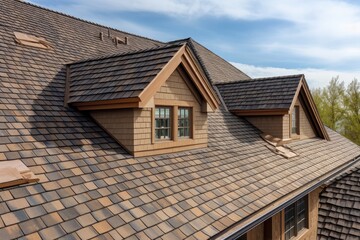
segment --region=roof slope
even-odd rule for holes
[[[164,67],[175,54],[180,49],[181,45],[170,45],[149,49],[119,54],[100,58],[92,59],[70,64],[70,92],[69,103],[74,102],[84,102],[138,97],[144,89]]]
[[[195,54],[199,60],[201,65],[205,68],[205,72],[207,76],[213,84],[224,82],[234,81],[239,80],[247,80],[251,78],[240,70],[222,58],[206,48],[191,38],[186,39],[178,40],[170,42],[168,43],[187,43],[192,49]]]
[[[320,201],[318,225],[318,235],[319,239],[359,239],[360,233],[360,164],[349,172],[339,177],[323,190],[323,191],[320,195]]]
[[[29,239],[47,238],[87,239],[97,237],[107,239],[135,238],[142,239],[206,239],[236,223],[252,216],[270,204],[348,162],[360,154],[360,148],[338,134],[329,130],[332,141],[312,139],[292,143],[291,146],[300,156],[288,160],[270,151],[259,136],[259,132],[243,119],[223,110],[209,114],[209,148],[144,158],[133,158],[85,114],[63,106],[66,73],[63,63],[107,53],[129,52],[132,48],[144,49],[158,46],[158,42],[130,35],[129,40],[133,45],[115,47],[111,41],[99,41],[97,32],[107,30],[100,26],[81,21],[13,0],[3,0],[0,14],[0,161],[19,159],[36,174],[40,177],[40,183],[0,189],[0,239],[16,239],[26,235]],[[28,32],[41,35],[54,44],[54,51],[44,50],[16,45],[13,38],[13,31]],[[114,33],[125,37],[125,32]]]
[[[240,81],[216,84],[217,87],[229,111],[236,110],[253,110],[276,109],[289,109],[291,105],[300,82],[303,75],[294,75],[290,76],[283,76],[267,78],[261,78],[244,81]]]

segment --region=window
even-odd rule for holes
[[[285,240],[291,239],[293,237],[297,236],[299,232],[303,229],[308,227],[308,200],[307,196],[306,196],[296,202],[285,209]]]
[[[179,107],[178,110],[178,137],[180,137],[189,138],[191,134],[191,122],[190,117],[191,113],[190,108],[185,108]]]
[[[299,106],[294,106],[294,108],[292,114],[292,134],[299,134]]]
[[[162,140],[171,139],[171,108],[169,107],[156,107],[155,110],[155,138],[158,140]]]

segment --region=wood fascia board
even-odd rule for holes
[[[321,134],[324,138],[325,139],[329,141],[331,140],[326,130],[322,121],[319,113],[317,110],[316,104],[315,103],[313,99],[305,79],[303,79],[302,90],[303,88],[304,96],[304,101],[307,101],[310,107],[310,114],[311,116],[312,114],[316,124],[317,124]]]
[[[216,110],[220,104],[220,99],[219,99],[211,85],[207,79],[205,74],[203,72],[202,67],[199,66],[196,59],[190,50],[187,48],[183,57],[184,60],[186,60],[185,62],[189,64],[189,65],[196,75],[197,79],[193,79],[199,81],[194,83],[200,86],[197,86],[202,94],[204,94],[204,96],[207,101],[211,106],[213,110]]]
[[[69,98],[70,92],[70,65],[65,65],[66,69],[66,74],[65,85],[64,102],[64,107],[67,107],[68,105]]]
[[[186,45],[183,45],[178,51],[162,69],[155,77],[145,88],[140,94],[139,96],[140,102],[140,107],[145,106],[150,99],[152,97],[153,97],[160,88],[180,64],[182,55],[184,54]]]
[[[133,97],[131,98],[127,98],[108,100],[103,100],[84,102],[70,102],[69,104],[76,107],[88,106],[105,105],[115,104],[130,103],[137,103],[141,100],[137,97]]]
[[[284,115],[288,113],[288,109],[287,108],[285,109],[270,109],[252,110],[229,110],[236,115],[241,116],[261,116],[278,115]]]
[[[132,102],[134,103],[128,102],[130,103],[116,103],[106,104],[88,105],[82,105],[80,106],[74,105],[77,109],[81,111],[98,110],[116,109],[127,108],[139,108],[139,103],[137,102]]]
[[[292,100],[292,102],[289,109],[288,114],[291,114],[292,110],[293,109],[295,104],[300,92],[303,82],[304,76],[302,76],[297,87],[296,91]]]
[[[192,78],[195,85],[200,92],[201,94],[204,98],[210,105],[213,111],[215,111],[217,108],[219,104],[214,98],[212,95],[203,84],[204,79],[200,80],[201,76],[197,75],[200,74],[196,72],[196,69],[194,72],[193,66],[188,60],[185,56],[182,63],[186,71],[190,76]]]

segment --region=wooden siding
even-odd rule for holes
[[[283,138],[283,117],[281,116],[253,116],[251,117],[247,117],[246,119],[257,128],[263,132],[279,138]]]
[[[299,106],[300,127],[300,139],[304,139],[316,137],[316,134],[311,124],[303,106],[301,103],[302,102],[298,100],[297,103]]]
[[[133,109],[117,109],[115,110],[104,110],[94,111],[90,112],[90,114],[96,122],[118,142],[130,152],[134,152],[134,132],[135,130],[133,126],[134,118],[134,113]]]
[[[195,89],[191,89],[191,81],[188,79],[183,79],[184,74],[180,74],[178,70],[175,70],[168,79],[161,87],[154,96],[155,105],[174,106],[180,107],[183,106],[191,106],[194,116],[193,131],[193,139],[180,139],[168,141],[151,141],[152,137],[152,131],[148,132],[142,131],[141,135],[135,135],[135,142],[134,146],[135,152],[135,156],[144,156],[148,155],[168,153],[202,147],[207,147],[208,135],[207,131],[208,127],[207,114],[201,111],[201,105],[197,99],[201,99],[201,96],[194,96]],[[135,133],[146,121],[146,127],[148,124],[152,125],[151,108],[147,109],[135,109]],[[143,114],[144,110],[148,113]],[[143,118],[139,116],[144,115]]]
[[[175,70],[168,79],[155,94],[152,106],[144,108],[122,109],[112,110],[92,111],[91,116],[112,136],[131,153],[135,156],[142,156],[169,153],[203,147],[207,147],[208,135],[207,131],[208,127],[207,114],[201,111],[201,105],[198,100],[201,96],[194,96],[195,90],[190,90],[191,86],[191,81],[182,79],[184,75]],[[194,115],[193,130],[193,138],[187,139],[173,139],[169,141],[154,141],[153,136],[153,116],[152,112],[155,105],[176,106],[182,106],[191,107]]]
[[[264,223],[262,223],[260,224],[248,232],[246,238],[248,240],[264,240]]]
[[[316,239],[317,235],[318,210],[319,202],[319,195],[322,189],[318,188],[311,192],[308,196],[308,212],[309,216],[308,221],[308,229],[302,230],[297,237],[293,239],[300,240],[311,240]],[[273,218],[271,219],[272,225],[272,235],[271,239],[276,240],[285,240],[284,233],[284,228],[285,230],[284,221],[284,210],[271,217]],[[261,223],[256,227],[251,230],[247,233],[247,240],[260,239],[268,239],[265,234],[264,227],[264,223]]]
[[[309,119],[306,109],[304,109],[303,105],[298,98],[294,105],[299,107],[300,132],[300,135],[295,135],[291,134],[291,114],[286,114],[282,116],[277,115],[269,116],[256,116],[246,117],[247,120],[257,128],[263,132],[271,135],[275,137],[281,138],[286,140],[291,138],[296,139],[306,139],[316,137],[316,134],[312,125]]]

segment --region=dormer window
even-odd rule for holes
[[[171,119],[171,112],[172,112],[170,107],[156,107],[155,110],[155,136],[156,140],[167,140],[171,139],[171,124],[172,126]]]
[[[292,112],[292,134],[299,134],[299,106],[294,106],[294,108]]]
[[[189,108],[185,108],[181,107],[179,108],[178,109],[178,137],[181,138],[189,138],[191,135],[191,109]]]

